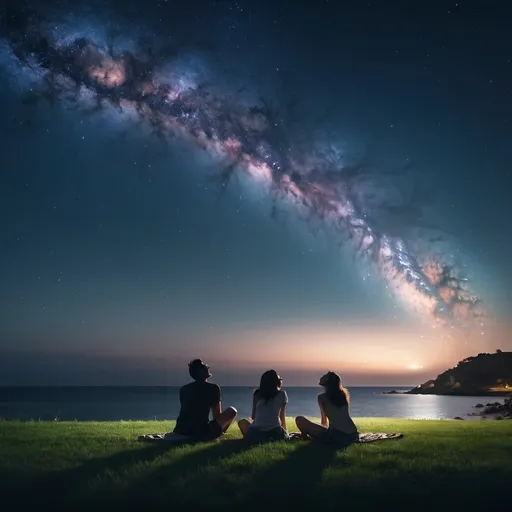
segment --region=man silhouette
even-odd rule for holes
[[[207,382],[211,375],[209,366],[199,359],[195,359],[189,363],[189,373],[194,381],[180,388],[180,401],[181,407],[174,431],[177,434],[190,436],[199,441],[211,441],[221,436],[228,428],[236,417],[237,412],[235,408],[229,407],[221,412],[221,391],[218,385]],[[209,420],[211,411],[213,419]]]

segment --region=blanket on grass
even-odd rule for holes
[[[397,439],[404,437],[402,433],[363,433],[359,435],[359,443],[369,443],[382,440]]]
[[[368,443],[383,440],[394,439],[398,439],[403,437],[403,433],[359,433],[359,443]],[[290,433],[290,440],[311,440],[307,437],[300,433]]]
[[[194,442],[192,438],[188,436],[176,434],[170,432],[168,433],[164,433],[148,434],[139,436],[138,439],[139,441],[146,442],[163,441],[175,444],[182,444]]]
[[[138,437],[138,440],[144,442],[165,441],[174,444],[184,444],[193,443],[194,441],[191,437],[177,434],[170,432],[168,433],[162,433],[142,435]],[[359,436],[359,443],[369,443],[377,441],[402,438],[404,434],[398,433],[361,433]],[[290,440],[305,440],[303,435],[299,433],[290,433]]]

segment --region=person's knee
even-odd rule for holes
[[[304,425],[306,418],[303,416],[298,416],[295,418],[295,422],[298,428],[300,429],[300,427]]]
[[[234,407],[230,406],[224,412],[227,417],[233,420],[237,415],[237,411]]]

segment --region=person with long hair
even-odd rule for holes
[[[275,370],[268,370],[261,376],[260,385],[253,394],[252,414],[250,419],[243,419],[238,422],[239,427],[244,437],[244,439],[251,443],[256,443],[268,441],[286,440],[289,437],[286,429],[285,412],[288,399],[286,392],[282,387],[282,379]]]
[[[349,408],[350,404],[350,396],[348,390],[343,387],[341,377],[335,372],[330,371],[321,377],[319,384],[324,388],[324,392],[317,396],[321,415],[321,424],[316,423],[309,420],[303,416],[298,416],[295,421],[298,428],[303,435],[309,438],[321,441],[327,444],[342,448],[358,441],[359,435],[357,428],[350,416]]]

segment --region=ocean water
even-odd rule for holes
[[[179,387],[36,387],[14,388],[0,387],[0,418],[6,419],[33,420],[66,420],[93,421],[175,419],[179,412]],[[457,416],[467,417],[477,403],[495,402],[493,398],[407,395],[387,395],[382,393],[391,389],[404,390],[408,388],[352,387],[350,391],[351,395],[351,412],[353,417],[383,417],[429,419],[452,419]],[[304,415],[318,417],[319,413],[316,396],[322,390],[318,387],[285,387],[289,397],[287,416]],[[239,418],[250,414],[253,388],[248,387],[223,387],[222,392],[222,406],[232,405],[239,411]]]

